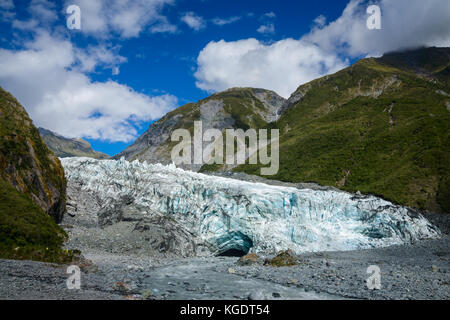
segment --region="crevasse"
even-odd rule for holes
[[[405,207],[399,206],[374,196],[360,196],[332,189],[328,190],[301,189],[255,183],[185,171],[172,165],[151,164],[121,160],[97,160],[86,158],[66,158],[61,160],[69,183],[80,184],[83,191],[95,194],[100,204],[106,206],[126,196],[142,209],[140,215],[162,214],[171,216],[197,238],[211,245],[215,254],[231,251],[275,252],[280,250],[291,249],[296,252],[313,251],[348,250],[378,247],[412,242],[423,239],[440,237],[440,231],[422,216]]]

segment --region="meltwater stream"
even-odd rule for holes
[[[80,191],[95,197],[97,206],[104,212],[108,207],[112,208],[125,199],[134,206],[133,214],[150,217],[156,215],[170,216],[178,225],[200,241],[208,244],[213,254],[257,252],[273,252],[290,249],[298,253],[308,251],[322,251],[349,250],[379,247],[412,242],[423,239],[440,237],[440,231],[419,214],[405,207],[395,205],[382,199],[372,196],[360,196],[336,190],[317,190],[267,185],[262,183],[255,183],[185,171],[176,167],[121,160],[97,160],[86,158],[66,158],[61,160],[65,170],[69,185],[77,185]]]

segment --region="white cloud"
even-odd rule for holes
[[[11,0],[0,0],[0,21],[9,21],[15,18],[15,14],[13,11],[15,7],[13,1]]]
[[[257,30],[258,33],[267,34],[273,34],[275,32],[275,28],[274,24],[268,24],[266,25],[261,25]]]
[[[71,0],[66,0],[66,6],[73,4],[79,5],[81,10],[82,32],[98,37],[108,37],[112,31],[124,38],[131,38],[136,37],[147,30],[153,33],[158,33],[167,32],[172,33],[176,31],[176,26],[172,25],[168,20],[161,12],[165,6],[173,4],[175,0]]]
[[[275,32],[275,26],[273,22],[270,21],[272,21],[276,18],[276,14],[273,12],[269,12],[264,14],[258,19],[264,22],[263,23],[257,30],[258,33],[269,35],[270,34],[274,34]]]
[[[267,18],[272,19],[276,17],[276,14],[273,12],[269,12],[264,14],[261,16],[261,19],[263,19]]]
[[[97,46],[89,46],[85,49],[76,49],[76,55],[78,70],[82,72],[93,72],[97,67],[101,66],[105,68],[109,68],[114,70],[119,65],[126,62],[128,59],[118,54],[119,47],[114,47],[110,48],[102,44]]]
[[[192,12],[188,12],[181,17],[181,21],[188,25],[188,26],[196,31],[198,31],[202,29],[206,26],[204,19],[201,17]]]
[[[58,18],[58,17],[54,9],[55,9],[55,4],[47,0],[32,0],[28,9],[28,10],[34,17],[38,17],[40,21],[42,21],[45,23],[51,23],[55,22]]]
[[[231,24],[240,20],[241,20],[242,17],[238,16],[232,16],[234,17],[224,18],[216,18],[212,19],[212,23],[216,25],[221,26],[229,24]]]
[[[91,60],[83,61],[86,57],[68,41],[51,35],[46,32],[40,31],[33,40],[24,44],[24,48],[16,51],[0,49],[0,84],[7,90],[13,93],[28,111],[35,124],[70,137],[84,137],[104,140],[129,142],[138,136],[134,125],[142,121],[158,119],[177,105],[177,100],[174,96],[166,95],[152,97],[139,93],[128,87],[114,81],[92,82],[83,70],[92,69],[101,64],[115,63],[117,58],[113,55],[109,54],[105,48],[91,48],[86,51],[92,53]]]
[[[14,19],[12,22],[12,26],[17,29],[24,31],[32,31],[38,28],[47,28],[59,19],[55,9],[56,8],[55,4],[47,0],[31,0],[27,9],[30,16],[29,20],[20,20]]]
[[[326,23],[326,17],[323,15],[319,15],[319,16],[315,18],[313,22],[314,22],[314,24],[318,27],[323,27]]]
[[[287,39],[268,45],[253,39],[247,39],[230,42],[210,42],[199,54],[197,61],[197,70],[195,74],[197,87],[211,92],[224,90],[236,86],[261,87],[274,90],[286,98],[300,85],[315,78],[332,73],[346,66],[349,62],[341,60],[342,56],[356,57],[375,56],[391,51],[422,46],[450,46],[450,4],[448,0],[425,1],[421,0],[380,0],[379,4],[382,12],[382,30],[368,30],[366,23],[369,16],[366,11],[369,2],[360,0],[350,0],[340,18],[327,24],[325,16],[320,16],[314,20],[314,24],[310,32],[298,40]],[[257,32],[271,31],[266,22]],[[261,19],[275,18],[272,14],[266,14]]]
[[[236,86],[243,87],[247,86],[265,88],[274,90],[284,97],[288,97],[300,84],[311,80],[325,74],[337,71],[348,64],[334,55],[325,53],[318,47],[303,41],[288,39],[267,45],[255,39],[248,39],[233,42],[226,42],[222,40],[218,42],[210,42],[200,53],[197,60],[198,68],[195,74],[198,88],[209,91],[219,91]]]
[[[369,30],[365,24],[369,16],[366,11],[369,3],[359,0],[351,0],[346,7],[341,17],[325,26],[314,28],[310,34],[305,38],[327,51],[340,52],[353,56],[368,55],[380,55],[386,52],[422,46],[450,46],[450,2],[446,0],[425,1],[421,0],[382,0],[377,4],[381,7],[382,19],[382,30]]]
[[[39,24],[38,20],[32,19],[28,20],[13,20],[12,23],[12,27],[23,31],[29,30],[33,30],[38,28]]]
[[[12,9],[14,8],[14,4],[12,0],[0,0],[0,9],[7,10]]]

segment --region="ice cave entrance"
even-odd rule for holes
[[[215,241],[219,248],[217,256],[221,256],[240,257],[246,255],[253,246],[253,241],[246,235],[239,231],[237,232],[232,232],[215,240]]]

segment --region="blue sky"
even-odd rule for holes
[[[67,0],[61,1],[37,0],[0,0],[0,85],[14,94],[25,107],[36,124],[66,136],[82,137],[90,142],[95,149],[113,155],[121,151],[147,129],[149,124],[176,107],[205,98],[213,92],[223,90],[233,86],[250,86],[271,89],[286,97],[303,83],[338,70],[365,56],[377,56],[387,51],[425,45],[448,46],[450,31],[448,27],[450,6],[446,0],[432,0],[435,5],[424,8],[421,1],[390,0],[370,1],[357,0],[345,1],[334,1],[202,0]],[[369,15],[366,10],[373,3],[382,8],[383,30],[368,30],[366,24]],[[66,7],[73,3],[81,8],[81,30],[66,29]],[[405,20],[398,19],[399,10],[404,14]]]

